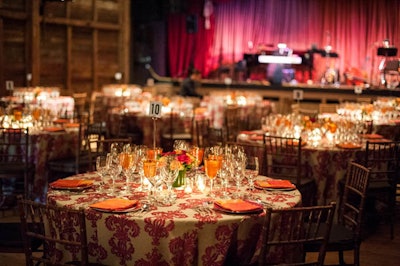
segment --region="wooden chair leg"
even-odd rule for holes
[[[340,250],[339,252],[338,250],[339,264],[340,265],[346,265],[345,261],[344,260],[344,255],[342,250]]]

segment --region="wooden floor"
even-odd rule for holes
[[[382,223],[379,224],[374,232],[371,232],[361,246],[361,257],[360,266],[396,266],[400,265],[400,208],[398,208],[395,230],[395,236],[394,241],[390,239],[390,229],[389,225]],[[20,266],[25,264],[23,254],[14,254],[0,253],[0,266]],[[11,221],[15,220],[17,218],[15,213],[9,212],[2,213],[0,210],[0,222]],[[337,257],[337,253],[327,253],[325,261],[325,265],[333,265],[338,263]],[[346,263],[352,263],[352,253],[350,252],[345,253]],[[310,254],[307,256],[314,256],[314,254]]]

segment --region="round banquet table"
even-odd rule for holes
[[[195,210],[197,206],[201,206],[206,202],[212,206],[210,203],[213,199],[207,196],[206,192],[202,192],[195,189],[192,193],[186,193],[182,190],[175,190],[178,199],[172,206],[159,205],[153,206],[146,212],[140,212],[114,213],[98,211],[89,207],[90,204],[101,201],[105,199],[118,197],[120,190],[118,185],[115,191],[115,196],[102,192],[99,186],[100,178],[94,171],[69,177],[67,179],[91,179],[95,181],[93,186],[81,192],[72,192],[64,190],[57,190],[49,188],[47,195],[48,204],[85,209],[89,256],[90,262],[98,262],[108,265],[232,265],[231,262],[255,260],[259,251],[261,231],[265,213],[251,214],[235,214],[222,212],[212,209],[207,212]],[[248,192],[274,208],[291,208],[301,204],[301,196],[298,190],[288,191],[273,191],[256,190]],[[138,199],[140,203],[147,198],[147,193],[134,191],[124,198]],[[275,256],[283,256],[283,252],[277,252],[270,256],[272,261]],[[285,252],[284,256],[295,256],[295,252]]]
[[[365,155],[365,145],[362,145],[361,148],[355,149],[350,149],[340,148],[336,146],[315,146],[306,145],[302,147],[302,162],[304,165],[303,175],[307,177],[315,179],[317,186],[317,196],[316,194],[317,205],[326,205],[333,201],[339,202],[338,182],[345,177],[348,164],[351,160],[362,161]],[[260,130],[249,132],[243,132],[237,136],[238,142],[255,142],[262,143],[262,134]]]
[[[35,168],[34,181],[32,187],[32,195],[33,199],[44,202],[46,197],[46,190],[48,181],[47,164],[49,160],[72,157],[75,153],[74,149],[78,140],[78,131],[67,131],[61,128],[53,127],[49,127],[42,130],[30,132],[30,161],[35,164]]]

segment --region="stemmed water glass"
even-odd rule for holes
[[[221,177],[223,189],[222,192],[222,198],[230,198],[230,196],[228,190],[229,179],[231,175],[232,168],[232,164],[228,154],[222,161],[222,164],[218,174]]]
[[[193,177],[195,179],[194,180],[197,180],[197,176],[199,167],[201,164],[203,160],[204,150],[205,149],[197,146],[192,146],[190,149],[190,154],[195,158],[194,163],[194,176],[188,180],[187,185],[188,186],[190,191],[193,189]],[[192,176],[191,174],[190,176]]]
[[[112,180],[112,191],[113,195],[115,191],[115,182],[117,178],[118,178],[122,171],[122,169],[121,165],[119,161],[119,154],[114,151],[112,152],[107,154],[107,159],[108,171],[111,176]]]
[[[157,161],[153,159],[144,159],[142,163],[143,163],[143,173],[145,178],[149,181],[152,186],[149,194],[149,198],[150,202],[154,202],[156,198],[156,186],[158,182],[157,177]]]
[[[258,176],[259,172],[259,162],[258,157],[254,156],[247,156],[246,159],[246,171],[245,175],[248,181],[249,185],[249,190],[253,191],[254,189],[254,179]]]
[[[108,172],[107,155],[101,155],[96,158],[96,170],[97,174],[101,177],[101,190],[102,192],[106,192],[109,191],[105,189],[105,185],[110,182],[110,176]]]
[[[135,147],[135,152],[137,157],[136,166],[136,170],[138,173],[140,177],[140,184],[138,188],[136,190],[140,192],[145,191],[144,181],[145,179],[143,169],[143,161],[146,157],[148,152],[148,147],[144,145],[140,145]]]
[[[240,151],[236,152],[238,153],[232,154],[233,171],[233,175],[235,179],[236,185],[236,197],[240,197],[240,191],[241,183],[243,179],[245,174],[244,172],[246,165],[246,157],[244,152]]]
[[[177,162],[173,156],[169,156],[165,157],[165,163],[160,169],[160,174],[162,178],[162,180],[166,183],[168,192],[167,202],[170,204],[174,202],[175,197],[173,197],[172,188],[173,184],[177,178],[180,168],[180,164],[178,161]]]

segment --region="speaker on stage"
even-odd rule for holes
[[[188,15],[186,18],[186,29],[187,33],[191,34],[192,33],[197,33],[198,27],[197,15],[191,14],[193,15]]]

